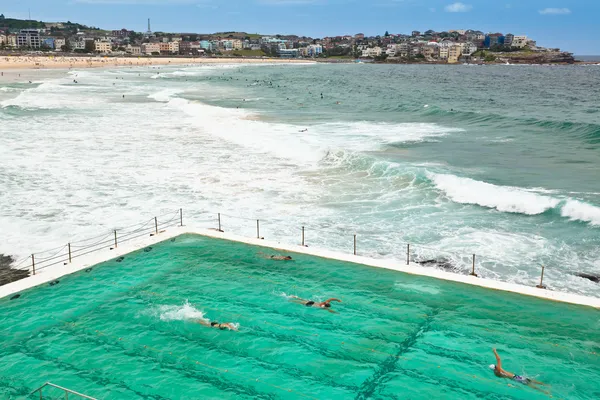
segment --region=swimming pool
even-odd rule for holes
[[[204,399],[208,398],[319,399],[476,399],[548,399],[550,395],[494,376],[487,366],[494,362],[492,347],[498,347],[505,369],[546,382],[553,399],[600,399],[600,313],[597,309],[560,303],[301,254],[291,254],[295,260],[287,262],[268,259],[277,252],[250,245],[187,234],[60,279],[57,285],[48,284],[22,292],[18,299],[0,298],[0,334],[3,344],[0,354],[0,398],[21,399],[47,380],[101,399]],[[289,295],[315,300],[337,297],[344,302],[332,304],[337,314],[292,303]],[[199,318],[239,324],[239,332],[221,331],[195,323]]]

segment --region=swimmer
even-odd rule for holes
[[[532,388],[543,392],[549,394],[535,385],[545,385],[544,383],[528,378],[514,374],[503,369],[501,360],[495,348],[493,350],[496,360],[496,364],[489,365],[490,369],[494,370],[494,373],[497,377],[510,379],[528,386]]]
[[[263,258],[265,258],[275,260],[292,260],[292,257],[290,256],[276,255],[268,255],[264,253],[260,252],[259,255]]]
[[[292,296],[292,300],[290,301],[300,304],[302,304],[308,307],[312,307],[325,309],[330,312],[332,313],[336,313],[337,312],[333,310],[332,311],[330,302],[334,301],[339,302],[343,302],[340,300],[335,298],[331,298],[322,302],[317,302],[303,299],[296,296]]]
[[[201,319],[196,321],[198,323],[204,326],[221,330],[239,331],[236,325],[232,323],[221,323],[214,321],[210,321],[203,319]]]

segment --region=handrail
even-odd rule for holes
[[[64,391],[65,393],[66,399],[68,399],[68,394],[70,393],[83,398],[91,400],[97,400],[97,399],[86,395],[81,393],[79,393],[70,389],[59,386],[50,382],[46,382],[40,387],[32,392],[29,396],[33,395],[34,393],[39,392],[40,396],[40,399],[43,399],[42,390],[43,388],[47,386],[51,386],[59,389]]]

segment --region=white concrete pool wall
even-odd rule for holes
[[[442,280],[462,283],[486,288],[514,293],[567,303],[588,306],[600,309],[600,298],[589,297],[562,292],[558,292],[521,285],[462,275],[424,267],[418,264],[412,263],[408,265],[394,260],[376,259],[331,251],[322,249],[307,247],[254,238],[249,238],[226,232],[221,232],[211,229],[197,229],[185,226],[181,227],[171,227],[156,235],[144,237],[121,244],[115,249],[111,250],[107,248],[75,259],[72,263],[64,265],[57,265],[46,268],[29,277],[0,287],[0,298],[10,296],[30,288],[37,286],[115,258],[169,239],[184,234],[193,234],[286,251],[309,255],[392,270],[409,274],[430,277]]]

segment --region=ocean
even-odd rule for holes
[[[334,64],[244,65],[237,64],[77,70],[28,83],[0,83],[0,252],[20,257],[137,222],[162,212],[183,208],[186,224],[201,223],[221,213],[224,230],[255,236],[256,219],[261,219],[261,233],[268,239],[299,243],[302,225],[309,245],[351,252],[355,233],[359,255],[406,260],[406,243],[410,243],[413,261],[436,260],[462,273],[470,272],[472,255],[477,254],[477,273],[484,277],[529,285],[538,284],[542,264],[545,268],[545,284],[552,289],[600,297],[599,285],[575,274],[600,274],[600,102],[600,66],[462,66]]]

